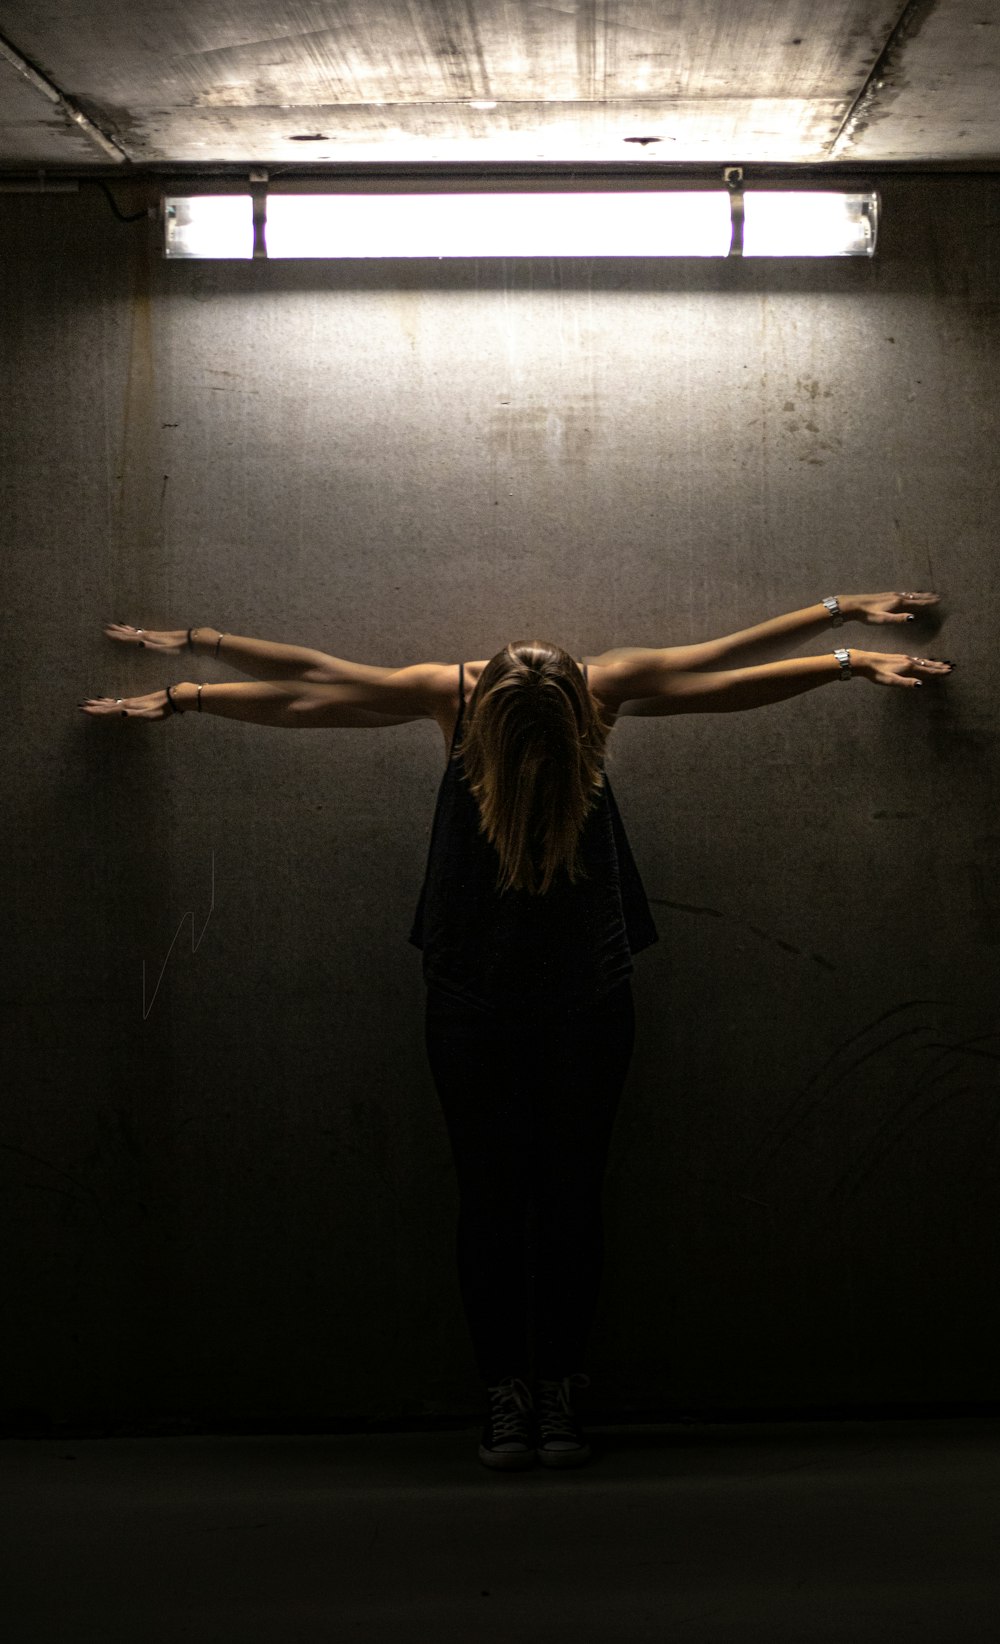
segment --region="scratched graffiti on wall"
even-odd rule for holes
[[[142,960],[143,988],[143,1020],[145,1021],[150,1013],[175,944],[186,920],[191,919],[191,953],[196,953],[202,941],[214,908],[214,851],[213,849],[211,872],[211,903],[201,933],[195,941],[194,911],[190,910],[182,915],[176,931],[162,964],[156,986],[147,1006],[146,1001],[146,961]]]

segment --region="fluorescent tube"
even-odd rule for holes
[[[877,229],[877,197],[874,193],[848,194],[813,191],[780,192],[748,190],[743,195],[745,217],[743,256],[824,256],[873,255]]]
[[[668,193],[505,193],[426,195],[268,196],[267,255],[278,257],[388,257],[661,256],[721,256],[727,251],[730,235],[730,208],[725,193],[704,191]]]
[[[265,235],[268,258],[602,257],[726,257],[732,242],[731,197],[726,190],[565,192],[267,194]],[[877,224],[877,195],[746,191],[743,251],[744,256],[872,255]],[[174,258],[210,257],[252,258],[253,246],[252,204],[249,196],[175,196],[165,199],[165,255]]]
[[[204,258],[251,259],[253,252],[253,209],[250,195],[229,195],[217,196],[168,197],[165,201],[165,256],[175,258]]]

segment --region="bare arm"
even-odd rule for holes
[[[656,691],[643,689],[640,701],[626,697],[618,712],[628,717],[645,717],[697,712],[708,713],[744,711],[784,700],[843,677],[843,670],[833,652],[719,672],[662,670],[656,677]],[[953,663],[892,653],[876,653],[850,649],[847,654],[853,672],[872,683],[910,687],[919,686],[924,678],[946,676],[952,671]],[[634,669],[634,664],[612,664],[609,681],[616,693],[638,682],[645,688],[654,685],[654,675],[613,678],[616,671]]]
[[[347,661],[315,649],[229,633],[215,628],[198,627],[192,630],[192,642],[196,652],[214,657],[218,647],[218,659],[237,670],[258,679],[297,680],[321,684],[385,678],[397,670],[390,668]]]
[[[308,648],[227,633],[214,628],[194,627],[190,632],[193,651],[216,658],[237,670],[254,675],[253,686],[204,685],[201,694],[200,709],[260,723],[291,724],[278,687],[265,689],[264,680],[280,681],[285,691],[297,696],[296,687],[339,681],[343,683],[385,682],[400,670],[345,661]],[[188,630],[152,630],[119,623],[107,623],[104,634],[115,641],[174,655],[188,649]],[[378,727],[408,722],[424,715],[411,711],[381,711],[354,701],[344,704],[335,723],[345,727]],[[174,690],[175,699],[182,708],[195,701],[196,686],[183,684]],[[206,700],[212,700],[213,707],[206,710]],[[109,702],[113,699],[88,699]]]
[[[418,664],[408,668],[392,670],[369,670],[380,677],[325,685],[294,679],[283,684],[254,681],[244,684],[197,684],[187,681],[173,688],[173,698],[182,712],[193,708],[200,711],[260,724],[294,729],[375,726],[408,722],[416,718],[433,717],[440,688],[441,668],[436,664]]]
[[[585,658],[587,662],[601,667],[624,662],[641,664],[655,661],[656,667],[686,672],[728,667],[737,662],[747,663],[754,657],[795,641],[800,642],[831,625],[831,614],[825,606],[818,604],[759,623],[753,627],[698,644],[657,648],[625,647],[608,651],[599,656]]]
[[[746,629],[695,645],[658,648],[618,648],[584,660],[600,667],[622,662],[641,664],[655,660],[655,667],[687,672],[724,668],[760,660],[776,650],[800,644],[818,633],[832,630],[832,614],[821,602],[768,620]],[[938,602],[940,596],[930,593],[888,594],[836,596],[845,622],[854,620],[869,623],[906,622],[914,611]]]

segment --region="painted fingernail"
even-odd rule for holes
[[[909,621],[913,621],[915,616],[911,613],[907,613],[905,619]]]

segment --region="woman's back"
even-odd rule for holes
[[[543,896],[518,889],[497,892],[498,854],[483,832],[478,804],[465,776],[460,743],[475,680],[467,680],[465,665],[460,664],[449,758],[438,793],[425,876],[409,940],[423,951],[425,981],[485,1009],[578,1009],[608,994],[631,975],[633,955],[659,938],[607,776],[585,820],[580,838],[581,877],[574,885],[563,872]]]

